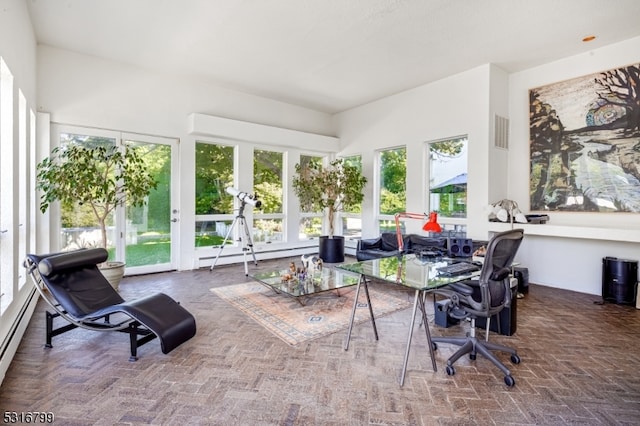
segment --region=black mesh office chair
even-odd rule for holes
[[[478,280],[455,283],[437,291],[449,299],[447,309],[448,315],[457,319],[469,318],[471,322],[470,330],[466,337],[432,337],[433,348],[437,350],[437,343],[448,343],[462,347],[447,360],[446,371],[448,375],[455,375],[455,369],[453,365],[462,355],[469,353],[472,360],[476,360],[476,354],[479,353],[496,365],[505,375],[504,382],[510,387],[514,385],[515,381],[510,371],[491,351],[503,351],[511,354],[511,363],[519,364],[520,360],[515,349],[509,347],[480,340],[475,337],[475,318],[484,317],[489,321],[491,317],[510,305],[511,299],[510,276],[511,272],[511,265],[523,238],[523,229],[515,229],[494,235],[488,244],[483,266]]]

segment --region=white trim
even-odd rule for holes
[[[325,153],[334,153],[339,151],[340,140],[336,137],[316,134],[242,121],[197,113],[191,113],[188,118],[188,134],[218,137],[233,140],[250,142],[312,150]]]
[[[625,242],[636,243],[640,243],[640,230],[636,229],[609,228],[565,225],[535,224],[528,224],[514,223],[513,228],[523,228],[526,235],[544,236],[556,238],[567,238]],[[511,223],[495,222],[489,222],[489,231],[494,232],[501,232],[512,228]]]

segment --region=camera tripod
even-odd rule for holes
[[[247,252],[250,251],[252,255],[254,263],[257,267],[257,262],[250,233],[245,219],[244,212],[245,202],[243,201],[239,209],[238,214],[234,219],[229,229],[214,261],[210,269],[211,272],[216,264],[227,242],[237,223],[239,222],[245,237],[244,240],[241,234],[238,239],[242,244],[242,249],[244,260],[245,275],[248,276]]]

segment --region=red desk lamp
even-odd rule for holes
[[[400,213],[395,213],[396,231],[399,251],[403,251],[403,242],[401,230],[400,225],[400,218],[402,217],[416,219],[424,219],[427,217],[427,213],[420,214],[416,213],[402,212]],[[428,219],[422,227],[423,231],[440,233],[442,230],[441,226],[437,223],[437,212],[433,211],[428,214]]]

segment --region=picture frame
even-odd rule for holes
[[[608,212],[640,213],[640,63],[629,65],[536,88],[529,89],[530,130],[530,211]]]

